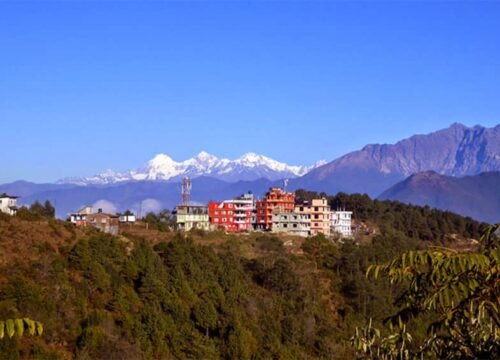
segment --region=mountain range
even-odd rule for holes
[[[125,172],[117,172],[110,170],[88,177],[74,177],[62,179],[57,183],[64,184],[72,184],[85,186],[90,185],[103,185],[120,183],[132,181],[174,181],[186,176],[193,178],[201,176],[208,176],[229,182],[246,181],[256,180],[262,178],[273,180],[302,176],[313,168],[323,165],[326,161],[319,161],[311,166],[297,166],[289,165],[255,153],[248,153],[235,160],[231,160],[224,158],[220,158],[203,151],[196,156],[181,162],[176,161],[166,154],[158,154],[141,168]]]
[[[493,128],[487,128],[479,126],[467,127],[461,124],[456,123],[448,128],[425,135],[416,135],[393,144],[377,144],[367,145],[363,149],[349,153],[333,161],[312,170],[302,177],[293,181],[294,186],[332,193],[341,191],[349,193],[360,192],[368,193],[371,197],[376,197],[391,186],[413,174],[425,171],[434,171],[440,174],[454,176],[476,175],[483,172],[492,171],[500,171],[500,124]]]
[[[188,160],[178,162],[165,154],[159,154],[138,169],[124,172],[107,171],[94,176],[63,179],[54,184],[37,184],[20,181],[0,186],[0,192],[4,191],[21,197],[20,202],[24,204],[47,199],[56,203],[57,214],[61,217],[83,205],[95,204],[119,210],[132,209],[136,211],[161,208],[173,208],[180,198],[180,179],[184,176],[190,176],[193,180],[192,200],[201,202],[231,198],[243,192],[252,191],[258,196],[262,196],[269,186],[281,185],[283,179],[289,178],[288,190],[301,188],[333,194],[341,191],[349,193],[366,193],[373,197],[396,199],[410,202],[417,201],[406,192],[396,190],[404,187],[412,189],[426,201],[417,203],[449,209],[447,203],[433,200],[431,186],[411,187],[397,184],[414,175],[424,172],[419,182],[434,181],[434,177],[427,175],[429,171],[452,178],[478,175],[485,172],[500,172],[500,125],[490,128],[480,126],[468,127],[461,124],[454,124],[448,128],[425,135],[416,135],[393,144],[372,144],[327,163],[321,161],[311,166],[292,166],[251,152],[235,160],[225,159],[203,152]],[[450,195],[459,198],[465,195],[465,188],[450,185],[454,182],[449,181]],[[494,208],[486,206],[472,215],[478,219],[489,219],[484,212]],[[462,206],[451,208],[464,215],[470,215]],[[483,196],[481,201],[485,203],[495,201],[495,197]],[[486,182],[482,186],[493,188],[493,182]]]

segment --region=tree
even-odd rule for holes
[[[54,218],[55,216],[55,209],[52,205],[49,200],[46,200],[43,205],[37,200],[30,206],[29,211],[34,217],[50,218]]]
[[[367,271],[367,277],[372,277],[376,280],[381,274],[387,277],[393,285],[403,285],[404,289],[396,302],[400,307],[398,312],[386,319],[392,333],[383,338],[379,329],[373,328],[371,323],[364,329],[357,329],[352,341],[361,358],[406,359],[435,357],[442,359],[479,359],[500,358],[500,319],[499,315],[500,283],[500,240],[497,232],[500,228],[500,224],[490,228],[483,234],[479,251],[462,253],[442,248],[434,248],[423,251],[412,251],[404,253],[388,263],[369,267]],[[420,343],[410,347],[412,337],[408,330],[412,320],[422,320],[427,316],[437,319],[428,325],[426,338]]]
[[[43,215],[46,217],[54,218],[55,216],[55,209],[54,207],[49,200],[46,200],[44,203],[44,208]]]

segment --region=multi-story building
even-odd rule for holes
[[[265,230],[272,230],[273,218],[273,212],[290,213],[294,211],[295,197],[295,193],[290,192],[286,192],[279,188],[271,188],[265,195],[264,199],[256,201],[256,214],[255,225],[256,229]]]
[[[17,204],[17,198],[19,197],[14,196],[10,196],[5,193],[4,193],[0,195],[0,212],[5,213],[12,216],[16,214],[18,209]]]
[[[207,206],[199,205],[178,205],[175,210],[173,214],[179,230],[184,231],[189,231],[193,229],[209,230],[210,228],[208,210]]]
[[[231,200],[226,200],[222,202],[210,202],[208,206],[208,211],[211,228],[215,229],[219,229],[231,232],[246,231],[252,230],[253,226],[253,215],[255,204],[253,194],[248,193]]]
[[[332,217],[331,226],[333,231],[339,234],[343,237],[352,237],[352,211],[338,210],[332,212]]]
[[[306,214],[310,215],[310,220],[311,224],[310,227],[311,235],[316,235],[320,233],[324,234],[325,236],[329,236],[331,233],[330,226],[331,228],[331,210],[326,198],[319,199],[314,199],[310,202],[306,202],[299,204],[295,206],[295,212],[301,214]]]
[[[272,219],[272,233],[287,233],[291,235],[301,236],[306,237],[310,235],[311,231],[310,224],[311,226],[310,218],[310,214],[300,214],[295,212],[289,213],[274,212]]]

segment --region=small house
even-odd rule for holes
[[[14,196],[6,195],[8,194],[4,193],[0,195],[0,212],[13,216],[14,215],[16,215],[18,209],[17,205],[17,201],[18,197]]]

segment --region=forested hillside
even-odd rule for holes
[[[182,236],[161,228],[139,231],[126,227],[118,238],[91,231],[82,231],[57,220],[0,217],[0,319],[29,317],[44,324],[43,336],[4,337],[0,342],[0,359],[32,358],[39,359],[220,359],[343,359],[356,357],[350,340],[357,327],[365,325],[370,317],[378,324],[397,309],[393,304],[396,294],[386,281],[373,282],[364,275],[369,265],[389,260],[404,251],[438,245],[454,246],[454,241],[473,245],[484,225],[454,214],[390,202],[371,201],[367,196],[341,194],[330,198],[332,204],[353,209],[357,219],[378,229],[359,244],[349,241],[334,243],[320,236],[307,239],[278,238],[267,234],[241,236],[196,232]],[[414,331],[417,337],[426,331],[416,323]],[[304,199],[315,194],[302,191],[297,195]]]

